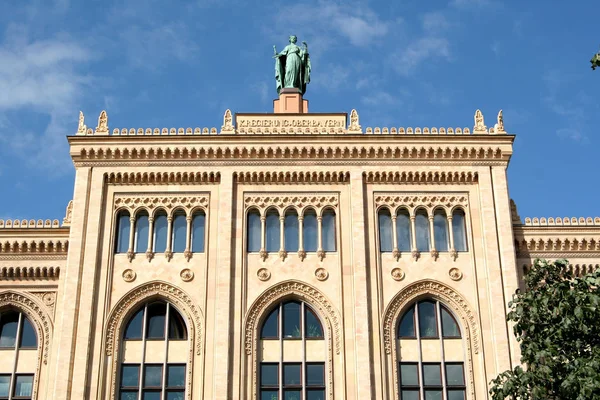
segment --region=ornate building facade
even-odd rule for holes
[[[87,128],[81,113],[77,133],[67,138],[76,172],[73,198],[62,221],[0,221],[0,399],[251,399],[255,400],[394,399],[487,399],[488,381],[519,362],[519,347],[506,322],[507,305],[533,258],[568,258],[579,274],[595,269],[600,262],[600,219],[562,218],[520,219],[508,192],[506,172],[515,138],[505,131],[501,111],[493,128],[486,127],[480,110],[476,112],[474,128],[362,128],[355,109],[349,115],[308,113],[308,103],[299,96],[282,92],[273,114],[233,114],[227,109],[220,129],[115,129],[110,133],[106,111],[101,113],[96,129]]]

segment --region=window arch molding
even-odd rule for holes
[[[111,399],[116,399],[120,348],[124,331],[129,320],[138,309],[145,303],[155,300],[161,300],[170,303],[182,316],[188,329],[189,351],[186,382],[186,396],[188,400],[192,398],[193,364],[194,356],[199,356],[202,352],[202,337],[201,333],[203,317],[201,310],[195,306],[195,301],[183,290],[164,281],[152,281],[139,286],[126,293],[116,304],[111,311],[107,320],[105,339],[105,355],[111,358],[111,376],[109,380]]]
[[[391,300],[384,313],[384,324],[383,329],[387,371],[392,374],[393,388],[389,389],[394,393],[394,398],[399,398],[398,387],[398,369],[396,359],[398,349],[396,339],[400,316],[418,301],[428,299],[437,300],[444,304],[460,325],[461,332],[466,348],[466,360],[467,370],[465,374],[468,384],[469,398],[474,398],[475,392],[473,373],[473,356],[479,354],[480,342],[479,329],[475,313],[465,298],[452,288],[440,282],[432,280],[421,280],[407,286]]]
[[[246,385],[247,391],[245,398],[257,400],[258,366],[257,354],[260,337],[260,328],[276,304],[290,300],[296,300],[305,302],[316,312],[324,328],[325,339],[327,346],[327,362],[326,366],[327,382],[327,396],[330,400],[334,399],[333,367],[334,353],[339,355],[341,351],[341,332],[339,312],[335,308],[330,300],[320,291],[312,286],[297,281],[289,280],[272,286],[261,294],[250,307],[245,318],[245,332],[246,376],[251,376]]]
[[[37,337],[37,354],[36,371],[34,375],[34,379],[32,391],[32,398],[37,398],[37,394],[41,372],[42,365],[47,365],[49,352],[50,342],[52,338],[53,326],[52,320],[46,308],[35,298],[27,294],[9,290],[0,293],[0,312],[11,310],[22,312],[28,318],[35,330]]]

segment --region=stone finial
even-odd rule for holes
[[[103,110],[100,114],[98,121],[98,125],[95,131],[96,134],[100,134],[109,135],[108,120],[107,114],[105,110]]]
[[[484,117],[482,113],[478,108],[475,113],[474,119],[475,123],[473,131],[474,134],[483,133],[487,133],[487,128],[484,123]]]
[[[349,124],[347,132],[350,133],[362,133],[362,129],[359,123],[359,116],[356,110],[354,109],[353,108],[350,114],[350,124]]]
[[[70,200],[66,209],[65,218],[64,216],[62,226],[65,227],[70,227],[72,218],[73,204],[73,200]]]
[[[221,134],[233,134],[235,133],[235,129],[233,125],[232,113],[231,112],[228,108],[225,112],[223,120],[223,125],[221,128]]]
[[[497,133],[505,133],[504,123],[503,116],[503,112],[504,111],[500,110],[497,116],[497,122],[494,127],[494,132]]]
[[[87,131],[87,127],[84,123],[84,115],[82,111],[79,112],[79,117],[78,126],[77,135],[85,135]]]

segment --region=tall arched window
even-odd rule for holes
[[[285,229],[284,232],[285,246],[285,250],[289,252],[297,252],[299,248],[299,225],[298,216],[296,210],[291,209],[286,212],[285,216],[284,225]]]
[[[278,252],[280,249],[280,228],[279,213],[275,210],[268,210],[266,218],[266,252]]]
[[[392,221],[390,211],[386,208],[381,208],[378,214],[379,226],[379,230],[380,252],[392,252],[393,248],[393,240]]]
[[[404,209],[400,209],[398,212],[396,221],[397,239],[397,246],[400,251],[411,251],[412,246],[412,242],[411,225],[410,216],[408,210]]]
[[[31,361],[36,359],[38,343],[35,329],[24,313],[12,309],[8,309],[0,313],[0,358],[5,366],[2,370],[7,372],[0,374],[0,399],[20,399],[24,400],[32,398],[35,371],[28,369],[28,365],[31,365]]]
[[[261,241],[262,235],[261,220],[260,213],[256,210],[252,210],[248,212],[247,221],[247,252],[259,252],[261,249]]]
[[[335,211],[328,209],[323,212],[322,219],[322,247],[324,251],[329,252],[336,252],[336,240],[335,217]]]
[[[193,214],[192,224],[191,241],[191,251],[195,253],[199,253],[204,252],[205,240],[205,213],[202,211],[198,211]]]
[[[169,303],[161,301],[156,301],[145,304],[132,315],[127,323],[123,338],[124,343],[120,369],[119,400],[151,400],[158,399],[179,400],[184,398],[188,352],[188,340],[187,328],[184,320],[177,310]]]
[[[305,252],[316,252],[318,245],[318,226],[316,213],[313,209],[309,209],[304,212],[303,227],[303,244]]]
[[[130,215],[128,211],[122,211],[118,213],[117,222],[116,237],[115,244],[115,253],[127,253],[129,249],[130,225]]]
[[[177,211],[174,216],[173,220],[172,237],[172,251],[175,253],[182,253],[186,250],[187,232],[187,225],[186,216],[185,212],[181,211]]]
[[[156,216],[154,220],[154,235],[153,242],[154,252],[161,253],[166,252],[167,240],[167,236],[168,222],[166,212],[162,211],[159,211]]]
[[[419,210],[416,214],[415,222],[416,234],[416,243],[418,251],[430,251],[430,234],[429,223],[427,213],[423,210]]]
[[[135,229],[135,253],[143,253],[148,250],[149,226],[149,217],[147,212],[142,211],[136,216]]]
[[[441,209],[437,209],[434,214],[434,229],[435,247],[437,251],[447,252],[449,247],[448,228],[447,217],[445,211]]]
[[[262,357],[260,362],[258,387],[260,400],[283,399],[290,400],[294,399],[319,400],[324,400],[326,388],[325,379],[325,363],[324,356],[326,349],[323,327],[316,313],[306,303],[297,301],[287,301],[277,305],[265,319],[260,330],[261,338]]]
[[[453,235],[454,247],[456,251],[467,251],[467,242],[465,220],[465,214],[463,210],[457,209],[453,211],[452,225]]]
[[[414,304],[401,315],[398,327],[398,346],[399,352],[398,359],[399,387],[400,399],[404,400],[421,399],[465,400],[464,350],[459,326],[451,312],[437,300],[423,300]]]

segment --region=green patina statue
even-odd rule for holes
[[[303,95],[306,91],[306,86],[310,81],[310,77],[311,65],[306,41],[302,42],[303,48],[296,46],[297,38],[294,34],[289,37],[289,43],[279,54],[273,45],[275,62],[275,76],[277,87],[277,93],[280,94],[281,90],[286,88],[298,89]]]
[[[594,55],[592,59],[590,61],[592,65],[591,67],[594,71],[597,67],[600,68],[600,52],[598,52],[598,53]]]

